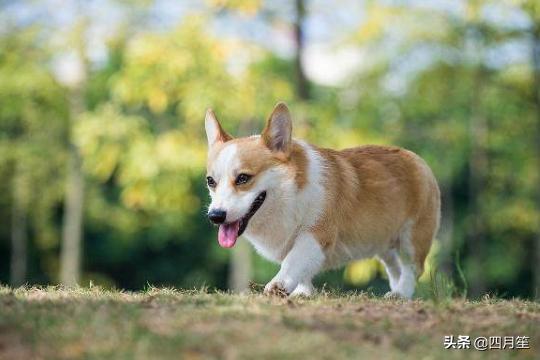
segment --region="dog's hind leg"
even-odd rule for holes
[[[405,298],[411,298],[415,289],[417,277],[422,274],[425,260],[438,227],[438,214],[435,212],[430,212],[421,217],[414,222],[410,221],[405,224],[402,229],[399,236],[399,244],[400,248],[399,255],[400,277],[395,289],[391,291]]]
[[[400,266],[401,274],[398,282],[394,290],[392,290],[391,295],[398,295],[407,299],[411,299],[415,289],[416,285],[416,274],[417,274],[415,266],[413,263],[403,259],[403,257],[400,257]]]
[[[395,277],[390,282],[391,291],[384,296],[389,297],[401,297],[411,299],[415,289],[417,269],[414,262],[415,252],[411,239],[413,225],[412,221],[407,221],[401,229],[398,239],[399,243],[399,253],[397,250],[394,254],[390,268],[395,272],[395,267],[399,267],[399,276],[397,282]],[[391,278],[389,273],[389,278]]]
[[[382,262],[385,267],[388,277],[390,287],[391,291],[395,291],[400,278],[401,271],[400,266],[398,254],[396,249],[391,249],[386,252],[378,256],[379,260]]]

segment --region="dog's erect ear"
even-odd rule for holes
[[[265,127],[261,135],[261,137],[266,145],[270,150],[283,153],[289,155],[291,150],[292,142],[291,135],[292,137],[292,123],[289,110],[286,104],[280,101],[275,107],[267,122]]]
[[[209,108],[206,113],[205,120],[205,128],[209,147],[213,146],[215,143],[228,141],[232,139],[232,136],[231,136],[223,130],[213,111]]]

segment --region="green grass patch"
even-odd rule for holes
[[[0,286],[0,359],[180,359],[254,359],[289,359],[298,358],[321,359],[350,358],[409,359],[513,358],[532,359],[538,354],[540,341],[540,305],[535,302],[519,300],[503,300],[487,297],[478,302],[447,298],[445,290],[438,290],[438,300],[389,300],[362,293],[337,293],[323,292],[310,299],[287,299],[265,296],[259,293],[240,295],[204,290],[182,290],[150,288],[136,293],[89,288],[66,289],[58,287],[12,289]],[[444,350],[443,342],[444,335],[497,336],[529,336],[531,349],[478,351],[474,350]],[[440,287],[446,289],[443,279]]]

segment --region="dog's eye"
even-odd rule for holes
[[[208,186],[211,188],[212,188],[216,187],[216,183],[214,179],[210,176],[209,176],[206,178]]]
[[[251,175],[245,174],[244,175],[243,173],[238,175],[235,181],[236,185],[241,185],[246,183],[251,179]]]

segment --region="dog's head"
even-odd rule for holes
[[[209,148],[207,166],[207,183],[212,201],[209,207],[208,216],[213,223],[219,225],[218,238],[219,244],[223,247],[233,247],[238,237],[245,231],[250,219],[257,214],[268,196],[272,196],[274,190],[278,188],[287,175],[282,165],[288,161],[292,150],[292,141],[291,137],[292,125],[289,111],[285,103],[278,103],[271,114],[261,135],[247,137],[235,139],[224,131],[212,110],[208,110],[205,119],[205,126]]]

